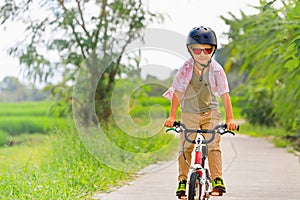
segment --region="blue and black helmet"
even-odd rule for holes
[[[190,31],[188,36],[186,45],[188,46],[194,44],[209,44],[215,46],[216,49],[217,47],[217,40],[215,32],[210,28],[209,27],[199,26],[201,27],[196,27],[194,28]]]

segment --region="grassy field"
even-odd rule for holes
[[[52,103],[50,102],[23,102],[21,103],[0,103],[0,130],[1,130],[12,136],[21,134],[26,133],[47,133],[55,127],[63,124],[65,120],[60,118],[54,118],[49,116],[49,110]]]
[[[26,102],[18,103],[14,102],[4,103],[0,103],[0,115],[1,117],[14,116],[45,116],[48,114],[49,110],[49,109],[52,104],[53,103],[45,101],[42,101],[38,102]]]
[[[32,103],[0,104],[0,140],[11,140],[15,142],[12,146],[8,146],[6,142],[2,142],[2,147],[0,147],[0,199],[87,199],[95,193],[109,191],[111,187],[121,185],[133,178],[132,173],[126,172],[112,168],[99,161],[96,156],[91,154],[86,148],[79,136],[72,119],[57,119],[49,118],[47,115],[51,103],[47,102]],[[116,125],[111,124],[107,129],[106,136],[117,146],[124,149],[125,151],[142,153],[125,161],[135,172],[150,164],[173,156],[177,149],[178,141],[173,135],[165,134],[163,128],[155,137],[139,138],[130,136]],[[151,121],[151,117],[156,117],[155,126],[161,126],[165,116],[168,115],[169,107],[169,101],[161,97],[157,98],[147,98],[131,104],[130,115],[135,122],[140,125],[145,125]],[[279,139],[287,134],[284,130],[277,128],[270,128],[254,126],[247,124],[241,124],[241,132],[254,136],[263,136],[278,142],[276,144],[277,146],[284,147],[288,145],[287,141]],[[236,105],[238,105],[238,99],[232,98],[236,119],[241,119],[240,111]],[[141,134],[144,136],[151,135],[150,130],[145,129]],[[224,118],[224,110],[221,106],[221,111]],[[164,149],[163,153],[160,152],[159,149]],[[148,115],[150,110],[151,116]],[[155,104],[160,106],[153,106]]]
[[[45,102],[34,103],[2,104],[0,112],[1,128],[0,135],[14,141],[14,145],[8,146],[6,142],[0,149],[0,199],[87,199],[96,192],[109,191],[111,187],[120,185],[132,179],[132,173],[126,172],[109,167],[102,163],[94,155],[93,156],[82,142],[73,123],[73,119],[64,119],[58,128],[55,123],[58,119],[49,118],[47,114],[50,104]],[[107,135],[113,143],[127,151],[140,153],[125,162],[135,171],[138,171],[149,164],[172,157],[176,151],[178,144],[173,135],[163,133],[163,131],[154,137],[149,137],[145,139],[139,139],[134,137],[130,137],[116,126],[109,126]],[[160,149],[164,149],[163,154],[155,152]],[[149,134],[146,129],[143,136]],[[4,121],[9,117],[11,121]]]

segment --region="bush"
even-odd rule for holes
[[[272,92],[264,88],[250,87],[245,90],[242,91],[246,91],[245,95],[242,97],[241,104],[242,107],[241,112],[244,117],[252,124],[256,124],[268,126],[273,126],[276,124],[276,120],[275,115],[273,111],[274,106],[273,105],[272,96],[273,98]]]

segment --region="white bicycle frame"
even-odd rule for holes
[[[188,173],[188,178],[187,182],[190,183],[190,179],[191,175],[193,172],[197,172],[201,174],[200,179],[200,185],[201,183],[203,187],[202,188],[201,199],[203,198],[208,199],[210,195],[209,196],[209,191],[213,190],[212,189],[211,181],[209,171],[207,167],[207,162],[204,163],[205,166],[203,166],[199,163],[195,163],[196,160],[198,159],[195,157],[200,155],[197,153],[201,152],[201,162],[203,165],[202,160],[202,156],[207,156],[202,153],[203,146],[205,147],[208,145],[206,144],[202,144],[202,140],[203,142],[205,139],[203,135],[199,133],[197,133],[197,136],[195,140],[196,142],[193,152],[192,158],[191,161],[191,165],[190,169]],[[205,160],[207,159],[206,157]]]

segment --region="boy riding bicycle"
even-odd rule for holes
[[[181,109],[181,122],[185,123],[188,128],[193,129],[211,129],[218,125],[220,120],[220,116],[219,105],[217,97],[220,96],[226,112],[226,122],[228,130],[236,130],[238,127],[234,121],[228,83],[224,70],[212,57],[217,49],[217,39],[213,30],[207,27],[200,26],[192,29],[189,33],[186,44],[189,52],[192,58],[188,59],[178,71],[172,85],[172,86],[162,95],[171,100],[170,115],[164,122],[164,126],[171,128],[176,120],[176,115],[179,105]],[[222,177],[222,158],[220,146],[221,137],[218,133],[214,140],[208,146],[208,162],[212,180],[213,180],[213,191],[218,192],[221,194],[227,192]],[[178,160],[179,173],[178,177],[179,185],[176,194],[179,197],[185,195],[186,189],[187,176],[189,171],[192,153],[194,145],[189,143],[185,143],[184,150],[180,149]],[[182,147],[185,139],[181,133],[180,140],[180,147]]]

